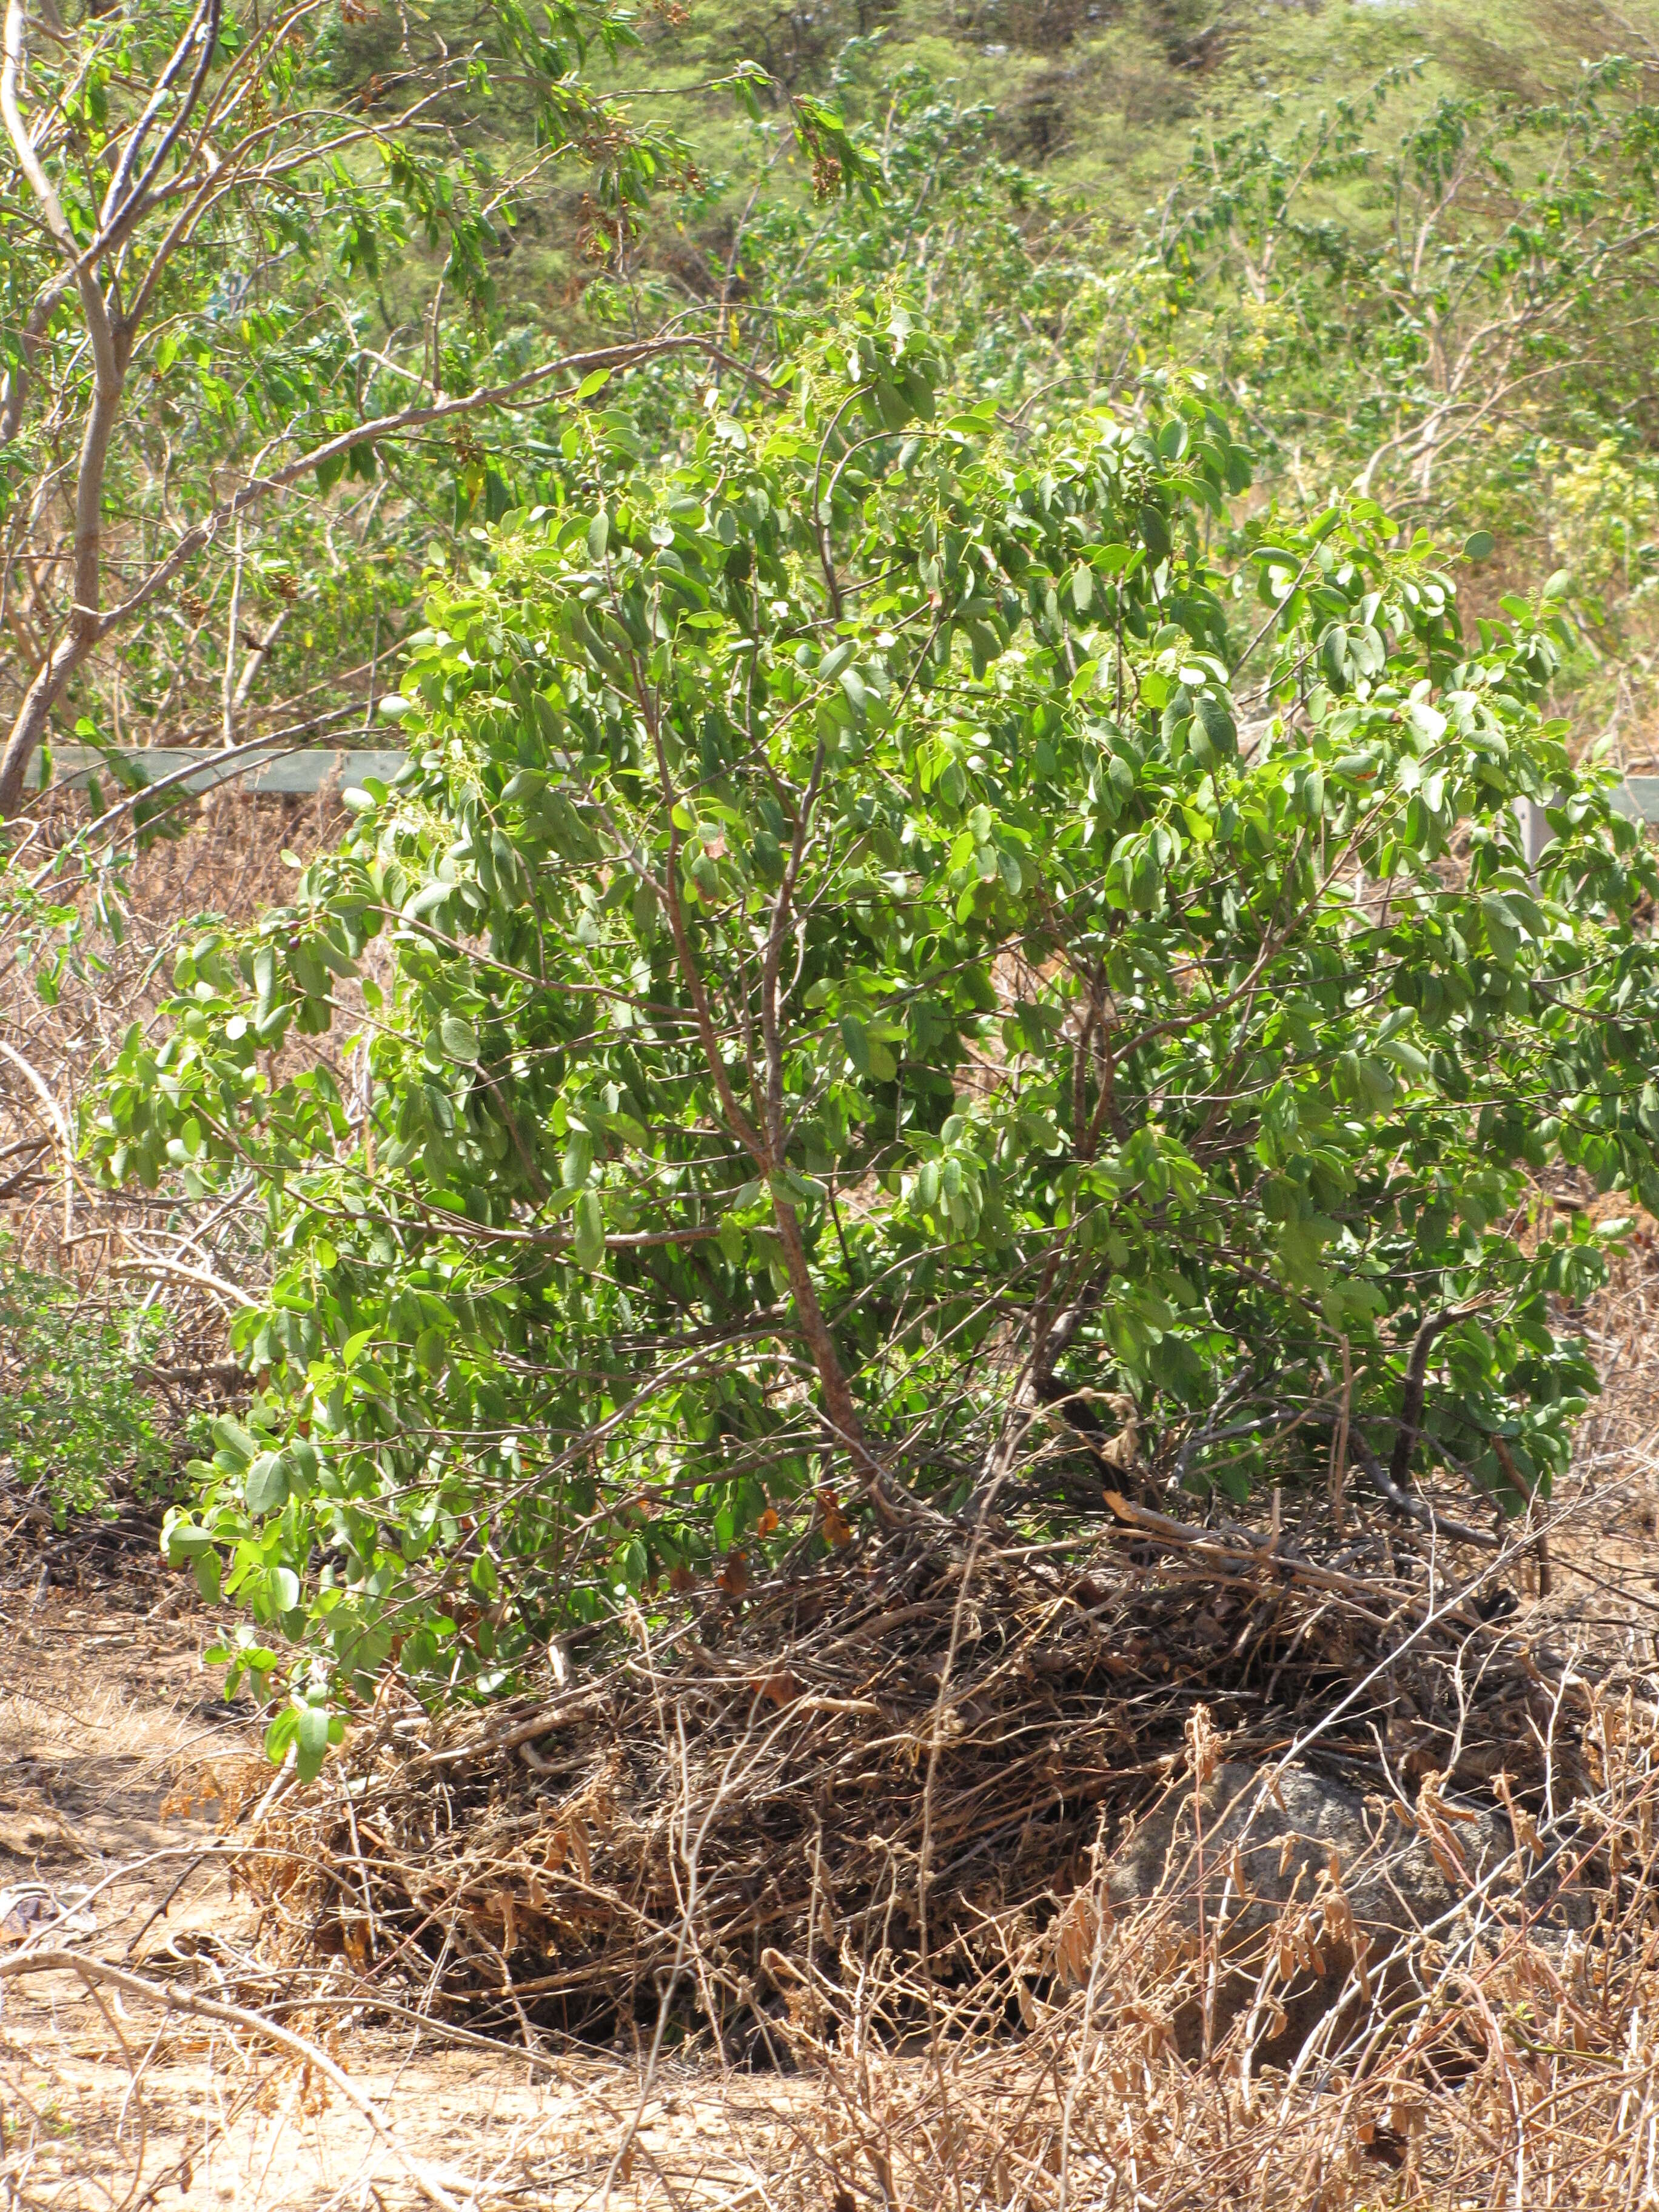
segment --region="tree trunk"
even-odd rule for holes
[[[797,1213],[787,1201],[774,1194],[773,1211],[797,1318],[818,1373],[825,1413],[839,1442],[852,1459],[860,1483],[884,1525],[896,1526],[905,1518],[889,1492],[885,1474],[866,1440],[841,1358],[812,1283]]]

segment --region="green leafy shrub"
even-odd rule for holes
[[[173,1495],[174,1449],[149,1398],[135,1386],[135,1370],[155,1356],[165,1332],[163,1316],[136,1308],[112,1308],[71,1283],[23,1267],[0,1237],[0,1462],[21,1490],[42,1495],[60,1529],[71,1513],[108,1514],[118,1488],[154,1503]]]
[[[1568,1170],[1659,1205],[1655,953],[1636,918],[1656,887],[1654,861],[1539,707],[1567,635],[1549,602],[1462,634],[1449,578],[1370,503],[1227,528],[1249,461],[1202,391],[1154,391],[1144,420],[1089,414],[1024,448],[984,408],[939,419],[939,361],[902,314],[856,313],[800,365],[792,417],[709,416],[659,469],[641,465],[623,407],[590,417],[557,505],[507,517],[467,576],[434,586],[399,702],[412,758],[398,786],[352,794],[356,829],[250,934],[205,930],[179,957],[168,1030],[131,1038],[111,1072],[90,1144],[105,1176],[207,1191],[252,1164],[268,1192],[275,1282],[236,1340],[269,1382],[246,1426],[228,1422],[168,1543],[255,1615],[235,1664],[271,1670],[291,1638],[307,1685],[281,1726],[320,1760],[328,1686],[396,1661],[412,1680],[488,1692],[568,1623],[716,1568],[732,1592],[781,1548],[834,1546],[865,1516],[900,1520],[985,1503],[1063,1528],[1131,1479],[1201,1493],[1359,1471],[1403,1487],[1431,1467],[1512,1510],[1559,1471],[1593,1376],[1571,1311],[1600,1278],[1599,1231],[1550,1206],[1540,1179]],[[338,984],[386,936],[391,983],[370,983],[353,1099],[324,1066],[271,1073],[283,1037],[328,1030]],[[1546,805],[1554,840],[1529,874],[1514,808]]]

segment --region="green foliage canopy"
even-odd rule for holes
[[[1174,356],[1212,362],[1248,416],[1260,442],[1318,476],[1389,489],[1395,505],[1422,511],[1457,494],[1478,507],[1505,458],[1543,434],[1582,440],[1589,422],[1630,441],[1654,404],[1651,350],[1644,341],[1657,286],[1655,160],[1659,120],[1639,69],[1613,57],[1585,65],[1565,97],[1530,102],[1470,93],[1443,94],[1425,112],[1398,112],[1423,64],[1393,69],[1367,92],[1291,125],[1273,103],[1231,131],[1202,138],[1150,246],[1135,288],[1162,301],[1170,319],[1164,339]]]
[[[254,1613],[234,1664],[273,1669],[291,1638],[300,1686],[272,1747],[393,1656],[410,1679],[489,1692],[558,1630],[724,1559],[729,1589],[785,1551],[843,1540],[846,1522],[995,1508],[1071,1526],[1116,1477],[1079,1446],[1104,1396],[1134,1406],[1142,1480],[1229,1494],[1347,1464],[1401,1487],[1435,1466],[1510,1510],[1551,1482],[1594,1379],[1570,1311],[1599,1278],[1599,1232],[1541,1198],[1540,1180],[1568,1165],[1659,1206],[1651,858],[1539,706],[1567,635],[1548,600],[1462,635],[1449,578],[1370,504],[1225,527],[1249,461],[1204,391],[1170,385],[1139,419],[1091,412],[1032,443],[1003,433],[990,406],[940,416],[941,362],[903,314],[867,309],[801,359],[789,417],[712,410],[660,468],[641,467],[623,403],[589,415],[556,503],[506,516],[469,573],[434,582],[399,700],[411,761],[398,785],[351,794],[356,826],[252,932],[206,931],[180,953],[165,1027],[125,1044],[89,1132],[104,1176],[208,1193],[252,1166],[268,1196],[272,1284],[236,1340],[263,1388],[246,1424],[227,1423],[169,1546]],[[1553,842],[1529,873],[1514,808],[1546,806]],[[349,1018],[358,1035],[337,1062],[307,1044]]]

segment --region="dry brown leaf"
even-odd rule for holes
[[[1206,1785],[1212,1777],[1219,1759],[1220,1740],[1213,1727],[1208,1706],[1200,1704],[1187,1722],[1186,1735],[1194,1780],[1200,1788]]]
[[[852,1533],[835,1492],[826,1486],[817,1492],[822,1531],[827,1542],[834,1548],[842,1549],[850,1543]]]
[[[1081,1988],[1088,1982],[1096,1944],[1106,1924],[1091,1893],[1081,1889],[1070,1900],[1055,1923],[1054,1936],[1054,1962],[1056,1976],[1068,1988]]]

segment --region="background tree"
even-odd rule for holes
[[[1656,402],[1650,348],[1644,343],[1659,283],[1659,208],[1652,166],[1659,125],[1640,70],[1618,58],[1586,69],[1567,97],[1541,101],[1443,94],[1417,115],[1402,109],[1419,70],[1392,70],[1366,94],[1291,125],[1271,112],[1202,141],[1162,222],[1155,252],[1185,327],[1170,333],[1175,353],[1213,358],[1236,401],[1283,457],[1294,447],[1303,478],[1354,482],[1428,514],[1497,471],[1502,454],[1542,431],[1580,430],[1587,416],[1647,425]]]
[[[278,693],[283,718],[314,732],[358,717],[428,537],[507,498],[474,420],[576,385],[599,367],[708,342],[675,329],[606,333],[602,301],[591,301],[570,348],[571,313],[527,302],[504,322],[496,285],[518,230],[556,228],[559,251],[539,255],[542,281],[604,263],[658,184],[684,170],[677,143],[583,81],[590,46],[615,55],[635,34],[606,0],[400,9],[397,37],[368,35],[364,10],[303,0],[270,15],[210,0],[31,21],[23,0],[8,0],[0,98],[13,164],[0,198],[0,268],[3,274],[0,603],[10,641],[0,817],[15,813],[33,752],[66,716],[93,738],[237,737],[256,684]],[[860,173],[833,112],[806,100],[787,111],[828,183]],[[559,179],[573,167],[586,182],[578,217],[562,221]]]

